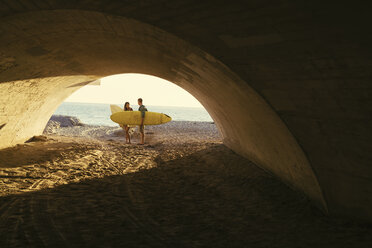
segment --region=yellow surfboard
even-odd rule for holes
[[[128,125],[140,125],[141,123],[141,112],[139,111],[121,111],[123,112],[118,112],[114,113],[110,116],[111,120],[119,124]],[[167,115],[162,113],[152,112],[147,111],[145,115],[144,124],[145,125],[157,125],[166,123],[172,121],[171,117]]]
[[[120,106],[112,104],[110,104],[110,107],[112,114],[119,112],[124,112],[123,108],[120,107]],[[136,125],[127,125],[130,127],[136,127]]]

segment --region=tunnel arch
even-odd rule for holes
[[[249,85],[218,60],[194,46],[172,35],[152,26],[126,18],[92,11],[70,10],[56,10],[30,12],[7,17],[0,25],[3,37],[2,46],[8,48],[1,52],[0,88],[3,103],[0,125],[5,125],[0,131],[0,148],[10,146],[24,141],[33,135],[41,133],[47,121],[59,104],[76,89],[97,79],[114,74],[129,73],[141,73],[163,78],[176,84],[189,92],[199,100],[215,121],[226,145],[236,152],[248,158],[266,170],[276,175],[289,185],[303,192],[317,205],[326,211],[327,206],[316,176],[303,151],[286,126],[260,95],[255,92]]]

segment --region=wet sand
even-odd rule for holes
[[[166,125],[146,128],[147,145],[125,144],[124,132],[119,128],[96,126],[48,126],[44,137],[35,138],[33,142],[6,149],[0,150],[0,247],[372,247],[372,226],[367,223],[325,216],[310,204],[308,200],[250,162],[236,154],[224,146],[213,123],[173,122]],[[138,143],[138,132],[133,133],[133,142]]]

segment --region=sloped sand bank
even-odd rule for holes
[[[0,247],[372,247],[372,228],[369,224],[326,217],[312,207],[308,200],[256,166],[223,146],[215,126],[211,123],[173,122],[163,126],[147,127],[147,146],[125,144],[124,133],[117,127],[82,126],[56,127],[42,139],[0,151]],[[133,134],[133,143],[138,142],[138,134]]]

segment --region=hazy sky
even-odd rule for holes
[[[141,74],[121,74],[107,77],[101,79],[101,85],[88,85],[83,87],[75,92],[64,101],[73,102],[108,103],[122,103],[128,101],[133,105],[137,105],[137,99],[142,97],[145,105],[168,106],[202,107],[202,105],[189,93],[173,83],[157,77]]]

